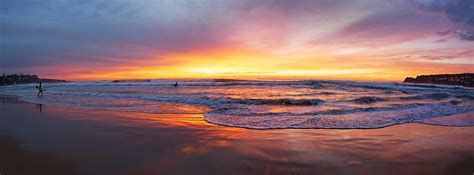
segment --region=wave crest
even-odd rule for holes
[[[377,97],[362,97],[360,98],[359,98],[351,100],[352,101],[359,104],[369,104],[381,101],[387,101],[387,99],[385,99]]]
[[[309,106],[318,105],[325,102],[319,99],[234,99],[230,98],[231,102],[233,103],[244,104],[263,105],[277,105],[296,106]]]

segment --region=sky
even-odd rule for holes
[[[244,0],[17,0],[0,0],[0,72],[13,73],[37,74],[42,77],[77,80],[164,78],[247,78],[368,80],[373,81],[402,81],[405,77],[427,74],[474,72],[474,0]]]

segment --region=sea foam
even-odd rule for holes
[[[454,115],[472,114],[474,106],[474,89],[454,86],[432,85],[419,85],[395,83],[338,81],[317,81],[313,80],[293,81],[253,81],[249,80],[229,81],[199,80],[152,80],[148,82],[118,82],[106,81],[58,83],[52,84],[44,83],[45,95],[41,97],[36,96],[35,84],[6,86],[0,87],[0,94],[17,95],[23,100],[35,103],[69,106],[90,109],[151,113],[173,113],[178,114],[203,113],[206,121],[222,125],[261,129],[284,128],[376,128],[410,122],[415,122],[438,125],[457,126],[468,126],[473,125],[472,116],[468,115],[451,120],[445,118]],[[179,87],[173,87],[174,82],[179,82]]]

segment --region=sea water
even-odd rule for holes
[[[54,83],[43,83],[45,89],[44,96],[40,97],[36,96],[35,84],[16,85],[0,87],[0,94],[19,96],[23,100],[36,103],[76,107],[89,109],[162,114],[204,114],[204,118],[207,122],[223,125],[260,129],[283,128],[378,128],[398,124],[413,122],[452,126],[474,126],[474,89],[465,87],[384,82],[323,81],[310,80],[292,81],[258,81],[254,80],[242,81],[190,80],[153,80],[149,82],[123,81],[116,83],[109,81]],[[180,84],[177,88],[173,86],[176,81]]]

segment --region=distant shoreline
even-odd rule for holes
[[[40,78],[36,75],[32,75],[14,74],[8,75],[2,74],[4,75],[0,77],[0,86],[12,85],[23,84],[40,83],[52,83],[69,82],[65,80],[53,79],[44,79]]]

